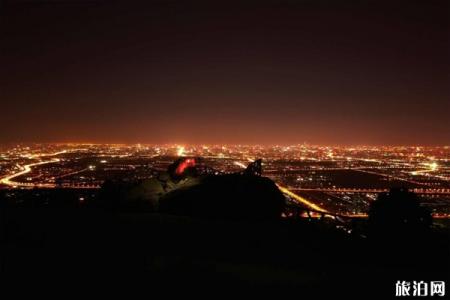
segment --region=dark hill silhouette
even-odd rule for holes
[[[125,212],[154,212],[157,208],[157,199],[153,199],[150,193],[152,186],[150,180],[142,180],[134,182],[116,181],[106,180],[99,191],[97,199],[89,204],[90,207],[108,211]]]
[[[226,174],[228,175],[211,176],[205,177],[200,184],[186,188],[177,189],[163,196],[160,201],[160,212],[186,216],[210,218],[259,220],[272,220],[280,218],[285,202],[285,198],[276,186],[274,182],[267,178],[258,176],[235,174]]]

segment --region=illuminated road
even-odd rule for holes
[[[13,181],[13,179],[31,172],[33,167],[51,163],[59,162],[60,160],[56,158],[46,161],[39,162],[23,166],[23,170],[5,177],[0,180],[0,183],[3,184],[14,187],[22,186],[25,187],[53,187],[56,185],[52,184],[40,184],[26,183]]]
[[[300,204],[306,207],[312,211],[311,217],[316,217],[317,218],[322,216],[318,215],[314,215],[314,213],[319,213],[325,214],[326,217],[335,217],[358,218],[367,218],[367,214],[363,213],[349,214],[343,214],[333,213],[328,211],[323,208],[296,194],[288,189],[277,184],[277,186],[280,190],[282,192],[298,202]]]
[[[304,198],[292,192],[288,189],[278,184],[277,185],[277,186],[280,190],[282,192],[295,200],[299,203],[315,211],[324,213],[328,213],[328,211],[315,204]]]
[[[326,213],[327,211],[319,206],[300,196],[292,192],[287,188],[280,185],[280,184],[276,183],[277,186],[281,192],[287,195],[296,201],[304,206],[305,206],[314,211]],[[248,168],[247,167],[246,165],[241,162],[235,160],[234,164],[244,169]],[[251,161],[251,159],[247,158],[247,160]]]
[[[308,200],[290,191],[288,188],[284,187],[277,183],[277,186],[281,192],[287,195],[299,203],[314,211],[324,213],[328,213],[328,211],[315,204]],[[234,164],[244,169],[248,166],[238,161],[235,161]],[[247,160],[252,161],[249,157]]]
[[[28,164],[23,166],[21,171],[12,174],[7,176],[0,179],[0,184],[7,185],[13,187],[20,187],[18,186],[27,187],[55,187],[55,184],[50,184],[40,183],[42,184],[26,183],[13,181],[13,179],[21,176],[31,172],[33,167],[51,163],[59,162],[61,159],[55,158],[49,160]],[[32,155],[28,158],[46,157],[50,157],[59,155],[68,152],[65,150],[49,154]]]
[[[315,192],[338,193],[380,193],[389,192],[389,189],[376,189],[360,188],[362,189],[354,188],[297,188],[293,191],[302,191]],[[450,189],[446,189],[420,188],[413,189],[408,189],[417,194],[424,194],[445,195],[450,195]]]

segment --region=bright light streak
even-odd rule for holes
[[[234,163],[235,165],[243,168],[245,169],[248,167],[246,165],[240,162],[236,161]]]
[[[281,192],[282,192],[294,199],[298,202],[308,207],[309,208],[319,212],[328,213],[328,211],[315,204],[300,196],[292,192],[288,189],[277,184],[277,185]]]

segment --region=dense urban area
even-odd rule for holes
[[[422,203],[430,209],[434,218],[450,218],[450,147],[377,147],[369,146],[347,147],[335,147],[315,146],[304,144],[288,146],[205,145],[191,146],[187,145],[59,144],[30,144],[28,145],[3,145],[0,154],[0,189],[6,189],[6,195],[13,198],[18,191],[25,189],[48,189],[57,188],[72,189],[78,191],[80,203],[96,196],[95,192],[107,179],[117,179],[133,181],[151,178],[167,170],[168,166],[181,157],[191,158],[199,168],[209,173],[220,174],[239,172],[256,159],[262,159],[263,175],[273,180],[288,199],[314,211],[354,217],[365,217],[370,203],[376,199],[378,194],[387,191],[393,187],[406,188],[421,196]]]

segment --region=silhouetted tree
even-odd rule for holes
[[[424,207],[420,205],[419,197],[415,194],[405,189],[392,189],[387,193],[379,194],[377,201],[372,202],[369,212],[369,227],[370,233],[373,237],[384,238],[391,240],[404,241],[410,239],[418,239],[419,235],[428,232],[432,222],[432,218],[430,212]]]

